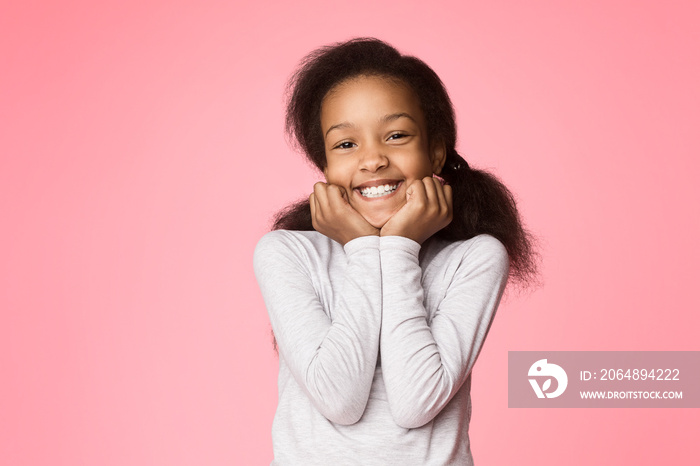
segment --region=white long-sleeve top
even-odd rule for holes
[[[278,405],[272,428],[274,459],[271,465],[473,465],[468,433],[471,411],[470,374],[490,326],[507,281],[509,261],[505,247],[491,235],[480,235],[466,241],[448,242],[432,237],[422,245],[402,236],[368,236],[356,238],[343,246],[316,231],[276,230],[263,235],[254,252],[254,268],[279,349]]]

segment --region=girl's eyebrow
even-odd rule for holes
[[[351,123],[347,122],[343,122],[332,126],[329,128],[325,134],[326,138],[331,131],[336,129],[353,128],[355,127],[355,125]]]
[[[404,117],[409,119],[415,123],[417,124],[417,122],[410,114],[403,112],[402,113],[398,113],[386,115],[380,119],[383,122],[390,122]]]
[[[403,112],[399,113],[390,114],[383,116],[380,120],[380,122],[385,123],[391,122],[397,120],[401,118],[408,118],[416,124],[418,124],[416,120],[408,113]],[[343,122],[330,127],[325,134],[326,138],[331,131],[336,129],[353,128],[356,126],[351,123],[347,122]]]

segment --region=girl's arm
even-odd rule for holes
[[[366,407],[377,361],[381,318],[381,301],[379,251],[379,236],[362,236],[349,241],[343,247],[347,268],[338,290],[334,290],[336,306],[327,314],[314,286],[319,277],[314,268],[326,266],[321,262],[314,262],[317,257],[308,253],[299,238],[283,230],[269,232],[257,244],[254,256],[254,270],[267,308],[278,345],[280,357],[284,359],[296,381],[302,388],[318,411],[331,421],[340,424],[353,424],[359,420]]]
[[[381,228],[380,256],[382,272],[383,309],[381,335],[381,361],[389,404],[396,423],[402,427],[411,428],[422,426],[433,419],[459,390],[469,374],[480,350],[507,281],[509,261],[505,247],[493,237],[484,235],[474,238],[463,251],[458,267],[441,272],[448,275],[442,280],[449,280],[444,297],[430,323],[423,302],[422,272],[418,259],[421,243],[452,220],[452,191],[449,185],[444,186],[435,178],[427,177],[415,181],[408,187],[406,204]]]
[[[472,240],[463,252],[460,262],[430,323],[424,304],[424,292],[421,282],[422,271],[418,261],[420,244],[410,239],[399,236],[381,237],[380,252],[382,271],[383,307],[381,334],[381,360],[388,399],[395,422],[405,428],[419,427],[431,421],[459,390],[471,371],[485,339],[507,281],[509,262],[505,247],[496,239],[487,235],[480,235]]]

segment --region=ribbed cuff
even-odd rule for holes
[[[343,246],[346,256],[362,250],[369,249],[379,249],[380,243],[378,235],[369,235],[367,236],[361,236],[354,239],[348,242]]]
[[[382,236],[380,239],[380,250],[384,251],[389,250],[398,250],[406,252],[417,257],[418,257],[421,248],[421,244],[414,240],[403,236]]]

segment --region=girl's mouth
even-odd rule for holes
[[[364,200],[384,199],[390,197],[397,191],[399,187],[402,183],[402,180],[394,184],[387,184],[359,189],[358,188],[354,189],[361,195],[360,197]]]

